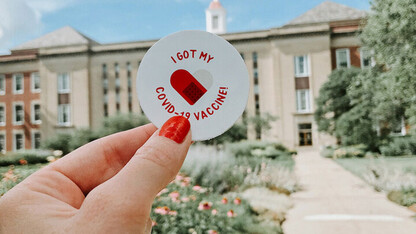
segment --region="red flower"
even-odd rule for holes
[[[19,164],[23,165],[27,165],[29,163],[24,159],[20,159],[19,162]]]
[[[238,197],[234,199],[234,204],[239,205],[241,204],[241,199]]]
[[[212,205],[212,203],[210,202],[201,202],[198,207],[198,210],[207,210],[211,209]]]
[[[218,232],[214,230],[208,230],[208,234],[218,234]]]

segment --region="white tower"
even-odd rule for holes
[[[210,4],[209,8],[207,9],[206,10],[206,31],[217,34],[222,34],[226,33],[227,29],[226,28],[226,11],[225,9],[218,0],[213,0]]]

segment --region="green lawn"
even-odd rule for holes
[[[393,170],[394,169],[400,170],[404,172],[408,172],[412,173],[416,175],[416,157],[381,157],[379,158],[350,158],[336,159],[335,161],[337,162],[346,169],[359,176],[366,172],[373,167],[378,167],[382,166]]]

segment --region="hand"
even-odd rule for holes
[[[150,217],[152,203],[157,193],[169,184],[181,168],[191,142],[190,122],[184,117],[171,117],[159,131],[154,125],[150,124],[127,131],[111,135],[87,144],[55,162],[50,164],[27,178],[4,195],[0,200],[0,233],[150,233],[152,224]]]

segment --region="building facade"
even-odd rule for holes
[[[143,114],[136,93],[136,74],[141,60],[146,52],[156,41],[141,41],[124,43],[100,44],[69,27],[65,27],[12,49],[10,55],[0,56],[0,146],[7,151],[35,148],[39,147],[40,140],[52,137],[57,133],[71,131],[78,128],[99,128],[102,118],[120,113],[132,113]],[[313,115],[315,107],[314,99],[318,96],[320,87],[327,79],[332,70],[342,67],[371,67],[371,59],[368,52],[361,48],[357,33],[360,29],[360,23],[365,16],[364,12],[332,2],[325,2],[283,26],[267,30],[220,34],[240,52],[246,64],[250,77],[250,94],[245,115],[250,116],[261,115],[268,113],[278,118],[267,132],[249,127],[248,138],[281,142],[291,148],[302,146],[319,146],[335,143],[333,138],[318,132]]]

